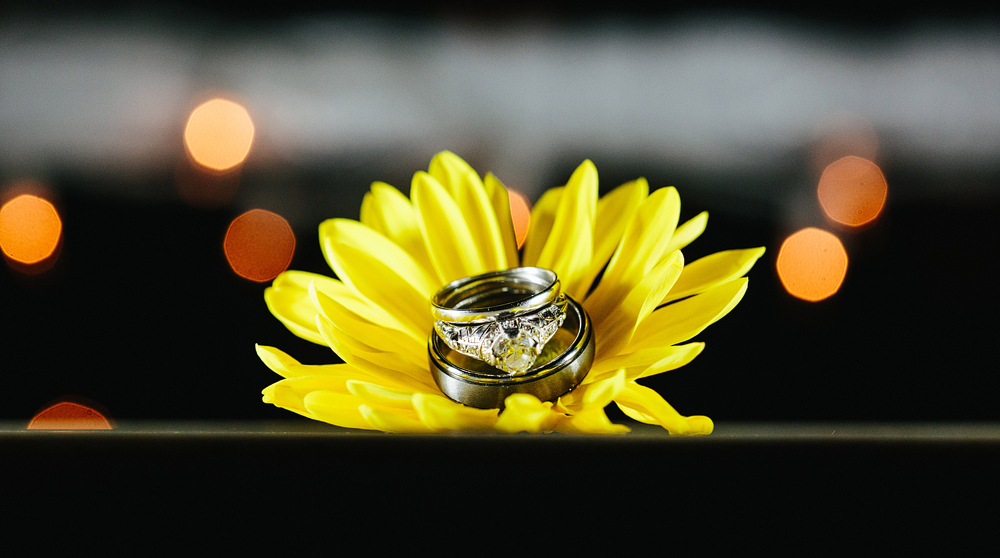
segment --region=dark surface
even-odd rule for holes
[[[240,544],[287,549],[289,544],[318,544],[309,537],[296,542],[296,535],[319,528],[343,538],[388,536],[380,545],[413,545],[408,536],[446,535],[447,544],[476,544],[479,532],[440,521],[443,514],[483,514],[484,526],[499,518],[529,518],[541,525],[558,525],[574,517],[567,539],[596,537],[596,545],[615,537],[586,531],[627,528],[629,539],[662,537],[665,527],[689,537],[713,532],[726,538],[743,535],[773,539],[775,545],[792,544],[801,535],[838,533],[830,542],[860,541],[862,536],[896,537],[904,533],[917,537],[949,538],[943,527],[959,521],[966,530],[991,516],[989,508],[999,494],[993,471],[1000,455],[1000,431],[996,424],[721,424],[713,437],[672,438],[645,429],[623,437],[540,435],[474,435],[409,436],[321,431],[295,423],[288,425],[157,423],[108,432],[74,433],[0,431],[6,457],[0,464],[2,477],[22,479],[5,491],[5,504],[26,518],[48,518],[54,524],[116,526],[123,538],[180,527],[185,538],[197,534],[243,535]],[[721,542],[711,537],[698,544],[712,546]]]

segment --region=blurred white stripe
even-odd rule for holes
[[[994,171],[1000,163],[1000,37],[995,29],[930,25],[876,38],[753,20],[696,19],[641,27],[620,22],[569,28],[536,23],[493,29],[456,23],[419,25],[384,20],[331,20],[289,24],[254,34],[249,30],[221,35],[211,29],[134,27],[79,23],[32,27],[7,23],[0,31],[0,173],[57,164],[91,171],[158,172],[170,167],[181,152],[180,131],[188,112],[211,89],[234,92],[254,116],[260,139],[251,157],[312,161],[344,153],[477,149],[498,168],[517,168],[526,184],[554,154],[566,152],[672,160],[708,170],[759,172],[806,148],[819,123],[834,113],[847,110],[870,120],[880,138],[880,154],[898,163],[927,167],[969,166]]]

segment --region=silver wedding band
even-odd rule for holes
[[[432,315],[436,321],[459,323],[464,322],[478,322],[496,318],[505,313],[527,312],[541,308],[557,300],[562,291],[557,275],[551,270],[535,267],[518,267],[455,280],[439,290],[432,300]]]

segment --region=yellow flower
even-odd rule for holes
[[[709,434],[714,426],[707,416],[682,416],[657,393],[637,381],[687,364],[703,350],[704,343],[684,343],[729,312],[742,299],[748,282],[744,276],[765,250],[761,248],[720,252],[685,265],[681,250],[702,233],[708,220],[705,212],[678,226],[680,201],[673,186],[650,192],[645,178],[626,183],[598,200],[598,173],[589,159],[577,168],[565,186],[548,190],[531,211],[531,225],[521,256],[516,247],[506,188],[492,173],[483,179],[457,155],[444,151],[432,159],[428,172],[418,171],[412,179],[410,200],[389,185],[376,181],[362,203],[360,220],[330,219],[320,225],[319,234],[324,256],[339,279],[298,271],[284,272],[264,293],[269,310],[297,336],[329,346],[345,363],[307,366],[274,347],[257,346],[258,355],[269,368],[284,378],[263,390],[264,401],[317,420],[344,427],[404,432],[433,432],[470,429],[604,433],[628,432],[627,426],[612,424],[603,409],[613,401],[633,420],[660,425],[672,434]],[[508,397],[503,411],[475,409],[451,401],[440,392],[429,371],[427,343],[433,325],[429,300],[440,287],[455,279],[519,265],[549,268],[557,273],[566,292],[585,306],[593,321],[597,347],[593,369],[577,388],[552,403],[522,393]],[[590,288],[603,269],[603,274],[594,290]]]

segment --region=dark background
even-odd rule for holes
[[[886,210],[875,225],[860,232],[842,231],[815,214],[810,224],[833,231],[845,242],[851,263],[842,290],[828,300],[810,304],[787,295],[777,279],[774,263],[782,239],[791,232],[779,199],[746,194],[754,188],[808,196],[818,177],[804,147],[750,172],[705,173],[674,158],[660,160],[567,150],[546,163],[542,189],[562,184],[581,160],[592,157],[601,175],[601,191],[642,175],[655,187],[676,185],[682,198],[682,221],[706,209],[711,215],[706,233],[684,252],[687,261],[724,249],[767,246],[766,255],[752,268],[747,296],[730,315],[697,337],[708,347],[691,365],[646,381],[683,414],[705,414],[717,421],[975,421],[1000,419],[994,353],[998,256],[996,227],[1000,165],[914,168],[890,152],[878,160],[890,187]],[[280,169],[281,183],[291,185],[278,201],[256,189],[276,173],[274,164],[248,159],[241,172],[245,186],[236,202],[217,209],[197,209],[173,198],[173,169],[149,172],[134,183],[162,195],[146,199],[117,195],[105,182],[120,181],[55,160],[45,175],[64,224],[62,249],[52,269],[32,276],[8,267],[0,272],[0,345],[6,394],[0,420],[26,421],[49,402],[69,395],[90,399],[116,419],[181,419],[242,420],[291,418],[290,413],[261,403],[259,391],[277,379],[256,357],[254,343],[277,346],[305,363],[332,363],[333,352],[294,337],[265,309],[262,285],[239,278],[229,269],[221,249],[227,224],[249,206],[300,208],[293,225],[298,244],[290,268],[327,273],[317,240],[318,222],[329,217],[357,218],[361,197],[373,180],[384,180],[405,190],[412,172],[423,169],[437,150],[451,148],[485,175],[476,153],[463,154],[462,136],[397,155],[391,147],[376,149],[357,162],[345,157],[290,163]],[[670,6],[657,9],[588,7],[570,13],[555,3],[525,3],[494,11],[470,10],[440,2],[425,10],[373,10],[350,4],[320,8],[292,2],[273,12],[241,11],[239,17],[220,24],[229,7],[223,3],[147,5],[93,3],[72,9],[7,7],[0,12],[5,21],[117,17],[149,8],[179,14],[209,14],[226,33],[314,14],[362,13],[423,20],[444,17],[490,22],[543,16],[567,27],[605,17],[674,19],[694,10],[835,25],[851,34],[885,33],[914,22],[970,22],[992,27],[995,14],[950,6],[944,13],[925,8],[903,13],[871,9],[861,18],[850,12],[732,4]],[[25,176],[10,164],[0,170],[4,182]],[[897,196],[901,189],[920,192],[953,192],[948,195]],[[742,183],[741,190],[726,189],[725,184]]]

